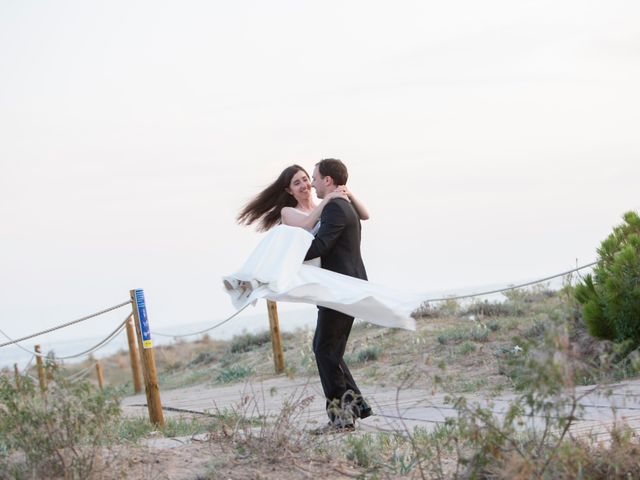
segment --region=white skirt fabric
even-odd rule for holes
[[[415,330],[415,320],[409,315],[422,302],[417,296],[383,287],[370,282],[320,268],[316,259],[309,262],[302,262],[314,237],[302,228],[280,225],[270,230],[253,251],[241,269],[235,273],[223,278],[223,285],[230,297],[235,308],[239,309],[262,298],[276,301],[312,304],[329,308],[380,326]]]

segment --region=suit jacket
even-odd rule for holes
[[[346,200],[337,198],[329,202],[322,211],[320,228],[307,253],[305,260],[320,257],[322,268],[361,279],[367,280],[367,274],[361,256],[360,246],[361,240],[361,225],[359,217],[352,204]]]

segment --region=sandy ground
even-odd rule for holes
[[[119,461],[118,465],[104,472],[104,478],[124,478],[137,480],[146,479],[174,480],[215,479],[231,479],[235,480],[254,479],[276,480],[318,477],[327,476],[331,478],[353,478],[359,476],[362,472],[346,465],[334,465],[319,461],[311,461],[307,459],[290,459],[273,463],[266,462],[261,459],[240,455],[212,440],[192,441],[187,438],[181,438],[184,444],[177,446],[155,444],[147,447],[139,447],[127,453],[127,462]],[[114,472],[119,477],[113,477]]]
[[[331,478],[353,478],[364,473],[349,466],[316,461],[302,456],[269,463],[262,457],[236,451],[219,438],[203,435],[192,438],[167,439],[163,438],[147,440],[128,455],[131,465],[126,478],[195,479],[199,478],[252,479],[310,478],[327,475]],[[311,399],[297,419],[296,426],[309,431],[325,422],[324,401],[318,381],[312,378],[294,379],[283,377],[273,377],[246,383],[220,387],[195,386],[163,392],[162,399],[167,416],[187,415],[186,411],[207,414],[232,410],[257,418],[262,416],[275,417],[284,404],[306,399]],[[375,410],[375,415],[359,423],[357,431],[349,436],[377,432],[405,432],[417,427],[430,429],[456,413],[442,395],[418,389],[397,389],[366,385],[364,389]],[[575,434],[605,439],[615,419],[622,420],[640,432],[640,379],[607,386],[612,391],[606,396],[595,392],[585,395],[581,402],[585,409],[571,431]],[[125,398],[123,402],[124,413],[129,416],[146,416],[145,397],[139,395]],[[505,394],[492,399],[492,409],[499,415],[514,394]],[[488,402],[487,398],[482,395],[468,395],[471,401]],[[590,387],[581,387],[581,393],[587,393]]]
[[[327,456],[320,458],[311,451],[292,454],[299,436],[326,423],[324,399],[310,349],[312,332],[301,332],[284,339],[287,375],[274,376],[271,344],[253,345],[234,354],[230,342],[218,342],[205,338],[155,349],[158,369],[163,374],[160,384],[165,417],[227,415],[231,412],[256,420],[266,418],[272,424],[285,405],[304,405],[296,413],[295,422],[288,432],[288,442],[281,454],[273,440],[256,431],[250,448],[239,448],[237,441],[229,441],[228,432],[216,431],[209,435],[173,439],[153,436],[130,446],[117,445],[104,454],[106,462],[97,478],[170,479],[207,479],[356,478],[367,473],[352,463],[327,461]],[[558,298],[527,306],[531,310],[526,317],[490,319],[498,328],[488,330],[484,340],[468,335],[469,329],[487,328],[478,321],[471,322],[465,317],[426,318],[419,323],[417,332],[405,332],[362,325],[353,329],[347,353],[353,359],[372,347],[378,355],[373,361],[358,362],[351,368],[365,396],[374,408],[375,415],[359,423],[356,432],[344,435],[361,436],[371,433],[412,431],[416,426],[429,431],[456,413],[444,394],[434,390],[433,376],[441,376],[448,390],[491,408],[499,417],[514,396],[508,378],[500,372],[496,352],[514,348],[513,337],[536,335],[530,333],[540,317],[557,308]],[[574,435],[587,436],[606,441],[613,422],[621,420],[640,432],[640,382],[639,378],[607,386],[611,395],[588,391],[590,387],[579,387],[583,409],[571,431]],[[123,352],[104,361],[106,376],[113,386],[130,381],[127,352]],[[128,417],[148,418],[145,395],[132,395],[122,400],[123,414]],[[246,367],[252,373],[243,380],[228,385],[215,379],[219,373],[234,366]],[[340,442],[328,437],[325,451]],[[403,382],[408,372],[418,381]]]

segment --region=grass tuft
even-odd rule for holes
[[[219,373],[216,378],[216,381],[220,383],[231,383],[247,377],[253,373],[251,368],[236,364],[226,368]]]

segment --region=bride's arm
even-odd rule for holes
[[[348,190],[346,186],[342,186],[338,188],[345,193],[357,212],[360,219],[363,220],[368,220],[370,217],[369,213],[364,204],[355,197],[352,192]]]
[[[311,231],[320,219],[322,211],[329,201],[335,198],[343,198],[349,200],[346,193],[338,190],[327,195],[308,215],[303,213],[292,207],[284,207],[281,211],[281,216],[282,224],[292,226],[304,228],[308,231]]]

